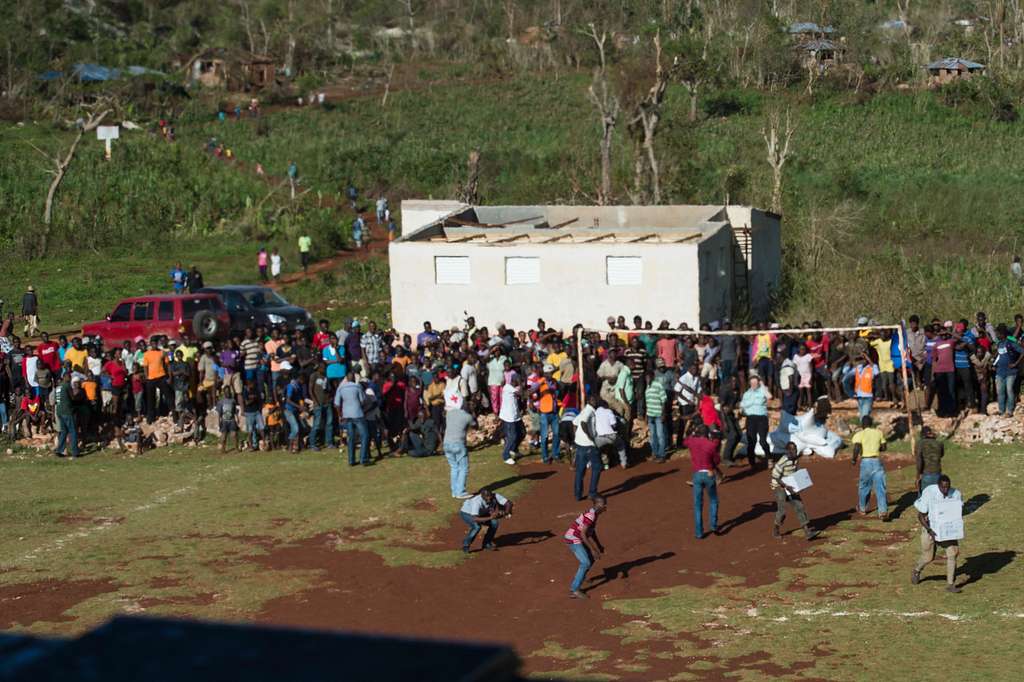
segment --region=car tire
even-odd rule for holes
[[[220,322],[212,311],[204,310],[200,310],[194,317],[192,323],[192,328],[194,336],[202,341],[212,340],[216,338],[220,331]]]

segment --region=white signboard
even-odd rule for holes
[[[929,524],[936,536],[938,542],[964,539],[964,526],[962,516],[962,500],[949,499],[933,503],[930,507]]]
[[[119,139],[119,126],[97,126],[96,131],[98,140],[106,140]]]
[[[808,471],[805,469],[798,469],[793,475],[782,477],[782,483],[791,489],[799,492],[812,486],[812,481]]]

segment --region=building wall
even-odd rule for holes
[[[701,242],[698,248],[699,254],[699,298],[700,302],[699,323],[705,323],[726,318],[732,318],[734,297],[733,256],[733,236],[731,226],[727,226]]]
[[[749,275],[751,314],[754,321],[766,320],[771,313],[771,302],[781,283],[782,246],[780,221],[778,217],[757,209],[751,209],[751,266]]]
[[[515,329],[535,327],[538,316],[553,327],[566,329],[578,322],[590,327],[605,327],[608,315],[631,317],[637,314],[656,323],[665,318],[675,325],[682,321],[694,326],[702,322],[702,303],[698,288],[699,273],[698,244],[520,244],[505,246],[410,241],[391,243],[389,252],[393,325],[401,331],[416,332],[427,319],[438,329],[462,324],[466,314],[474,315],[479,324],[493,327],[499,321]],[[638,286],[608,286],[606,278],[606,256],[640,256],[643,260],[642,283]],[[471,285],[435,285],[434,256],[470,256]],[[540,284],[509,286],[505,284],[505,257],[540,257]],[[719,242],[732,239],[727,225],[714,235],[706,260],[718,252]],[[721,291],[708,291],[703,308],[716,311]],[[731,290],[726,282],[726,300],[731,299]]]

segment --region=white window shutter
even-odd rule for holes
[[[540,283],[540,261],[539,257],[507,257],[505,260],[505,285],[528,285]]]
[[[471,275],[470,260],[468,256],[435,256],[435,283],[441,285],[469,285],[471,281]]]
[[[612,286],[642,286],[643,265],[641,257],[618,257],[608,256],[606,261],[607,285]]]

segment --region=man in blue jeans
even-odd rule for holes
[[[543,374],[532,397],[537,401],[540,424],[541,458],[545,464],[555,461],[560,460],[560,439],[558,435],[558,392],[557,383],[553,377],[555,366],[546,363],[543,367]],[[553,443],[550,455],[548,441],[549,434]]]
[[[494,540],[500,519],[511,515],[513,507],[512,502],[502,496],[484,488],[477,494],[469,497],[463,504],[460,511],[460,517],[469,526],[469,530],[463,541],[463,553],[469,553],[472,544],[482,527],[487,526],[482,548],[490,550],[498,550]]]
[[[369,439],[368,426],[363,408],[365,392],[362,386],[357,380],[355,373],[350,371],[339,385],[334,398],[334,406],[346,430],[349,465],[356,466],[355,445],[357,432],[359,437],[360,447],[360,463],[365,466],[370,465],[369,454]]]
[[[333,443],[333,415],[331,403],[330,384],[323,367],[323,362],[317,358],[314,362],[316,368],[309,380],[309,394],[313,404],[312,410],[313,420],[309,440],[310,449],[314,451],[319,450],[319,438],[322,430],[324,447],[331,447]]]
[[[467,499],[473,496],[466,491],[466,482],[469,466],[467,444],[467,432],[468,428],[477,426],[475,418],[463,409],[459,400],[459,406],[446,411],[446,426],[444,435],[443,448],[450,467],[450,484],[452,497],[458,499]]]
[[[993,351],[995,358],[995,381],[997,392],[997,402],[999,415],[1012,415],[1015,409],[1016,397],[1015,385],[1019,370],[1019,366],[1024,358],[1024,348],[1008,338],[1008,327],[1004,324],[1000,324],[996,329],[996,341]]]
[[[76,426],[72,401],[71,368],[71,362],[64,362],[64,379],[54,390],[55,414],[58,423],[59,433],[55,454],[59,457],[63,457],[66,445],[70,440],[70,456],[75,459],[79,454]]]
[[[864,416],[861,421],[863,429],[853,436],[853,453],[851,464],[855,466],[860,458],[861,463],[858,485],[858,511],[863,515],[867,515],[867,504],[873,488],[875,493],[879,518],[884,522],[888,521],[887,484],[885,471],[881,461],[880,454],[886,447],[884,434],[874,426],[871,416]]]
[[[709,499],[709,522],[711,533],[717,534],[718,499],[717,492],[717,483],[722,477],[719,467],[720,459],[720,444],[718,440],[710,438],[708,428],[702,424],[698,424],[693,428],[692,435],[684,439],[684,446],[689,450],[691,459],[695,526],[695,537],[699,540],[704,538],[703,519],[703,494],[707,492]]]
[[[573,419],[574,431],[575,459],[574,494],[576,501],[583,501],[583,481],[588,464],[591,470],[590,479],[589,496],[592,498],[598,494],[598,486],[603,467],[600,452],[594,441],[596,437],[595,410],[599,400],[599,396],[592,392],[587,398],[587,406]]]
[[[572,523],[563,536],[564,540],[579,563],[578,569],[570,585],[570,598],[579,599],[587,599],[587,595],[581,591],[582,584],[589,569],[595,561],[601,557],[605,550],[596,533],[596,527],[597,517],[605,511],[607,507],[605,497],[596,494],[593,498],[593,504],[589,510],[579,515]]]

